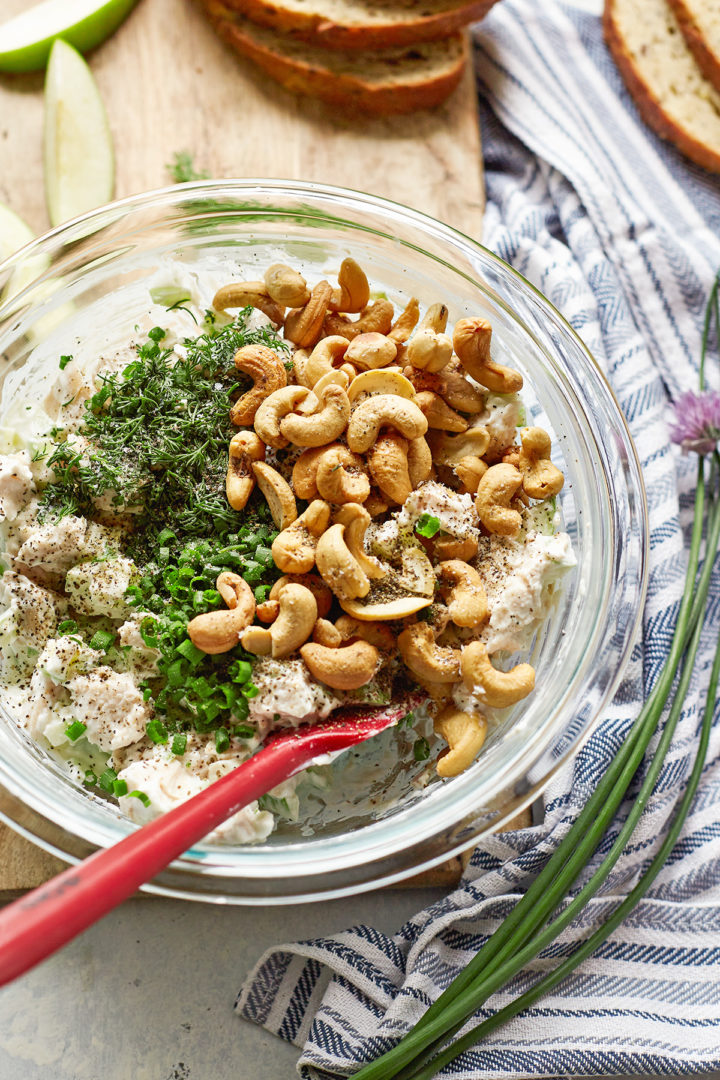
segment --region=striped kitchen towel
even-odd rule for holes
[[[330,938],[276,948],[262,958],[238,997],[238,1014],[301,1046],[300,1072],[305,1077],[347,1076],[394,1044],[474,954],[566,831],[638,712],[668,650],[682,588],[695,465],[668,444],[669,404],[685,389],[696,388],[703,308],[720,258],[720,199],[716,179],[690,165],[643,127],[603,45],[599,18],[544,0],[503,0],[475,32],[488,191],[485,241],[548,296],[582,335],[614,387],[636,441],[648,489],[651,537],[649,592],[642,637],[618,694],[592,739],[546,793],[544,825],[483,840],[458,890],[407,922],[393,938],[362,925]],[[702,784],[678,845],[649,894],[620,929],[562,985],[523,1015],[456,1060],[447,1072],[457,1078],[699,1073],[720,1070],[720,724],[716,724]],[[654,797],[605,889],[574,925],[506,990],[491,999],[482,1016],[506,1004],[609,914],[651,859],[690,769],[697,738],[701,696],[720,626],[720,578],[716,576],[697,671]],[[607,852],[624,818],[621,812],[601,850]],[[720,358],[711,358],[711,382],[719,387]]]

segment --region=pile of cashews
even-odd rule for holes
[[[550,461],[550,437],[539,427],[522,428],[519,446],[495,446],[489,430],[479,422],[488,391],[509,395],[522,389],[522,375],[491,359],[491,325],[483,318],[462,318],[447,335],[448,308],[435,302],[421,319],[418,299],[412,298],[397,318],[388,299],[371,300],[368,278],[354,259],[346,258],[339,269],[337,288],[322,280],[310,290],[301,273],[283,263],[270,266],[262,281],[233,283],[220,289],[213,300],[216,311],[249,306],[260,309],[294,347],[291,376],[277,352],[258,343],[240,348],[234,356],[235,369],[251,378],[253,385],[232,404],[230,419],[240,429],[230,442],[226,489],[229,506],[241,512],[257,483],[279,531],[271,551],[282,574],[264,603],[256,604],[252,590],[240,576],[225,571],[216,582],[227,608],[196,616],[187,627],[192,643],[210,655],[238,645],[258,656],[287,657],[298,651],[313,679],[342,692],[367,685],[387,658],[398,653],[415,681],[425,688],[433,705],[435,730],[449,745],[436,764],[439,776],[455,776],[469,766],[484,743],[487,721],[479,711],[465,712],[449,703],[453,685],[462,682],[478,701],[503,709],[531,693],[536,673],[528,663],[504,673],[493,666],[485,645],[475,638],[490,615],[482,577],[472,562],[478,552],[478,541],[441,534],[423,543],[431,587],[414,591],[397,587],[392,568],[365,550],[365,531],[372,520],[403,504],[413,491],[431,479],[446,484],[449,491],[473,494],[478,521],[486,534],[517,537],[529,499],[546,499],[561,491],[564,476]],[[438,590],[446,607],[447,621],[466,635],[457,643],[421,617]],[[268,449],[298,453],[289,480],[265,458]],[[345,613],[332,622],[328,617],[335,600]],[[299,514],[296,500],[308,503]]]

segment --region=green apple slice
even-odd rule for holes
[[[138,0],[45,0],[0,25],[0,70],[14,72],[38,70],[45,67],[54,40],[60,36],[84,53],[106,39],[122,22]]]
[[[0,264],[34,238],[34,234],[26,223],[16,214],[5,205],[0,204]],[[5,286],[0,289],[0,301],[7,301],[35,279],[47,267],[47,257],[36,255],[27,259],[13,270]]]
[[[52,46],[45,83],[45,112],[44,153],[46,198],[51,224],[57,225],[108,202],[112,198],[114,182],[114,159],[112,139],[104,106],[90,69],[80,54],[63,40],[58,38]]]

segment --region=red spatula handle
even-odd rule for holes
[[[50,955],[135,892],[138,888],[233,814],[266,793],[310,761],[317,750],[306,743],[281,740],[268,746],[188,801],[134,832],[114,846],[97,852],[80,864],[69,868],[45,884],[12,903],[0,913],[0,985],[4,985]]]

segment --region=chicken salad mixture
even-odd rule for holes
[[[521,376],[490,357],[491,327],[483,318],[460,319],[447,334],[447,308],[435,302],[422,313],[414,297],[399,314],[384,296],[371,297],[366,275],[354,260],[346,259],[334,288],[326,280],[310,288],[295,269],[275,263],[260,282],[235,281],[217,288],[177,267],[163,272],[131,343],[114,349],[77,348],[59,357],[41,407],[16,395],[0,430],[0,516],[5,570],[0,580],[2,697],[22,728],[92,790],[117,801],[124,814],[141,824],[186,799],[254,753],[270,731],[324,718],[339,708],[378,707],[423,695],[436,749],[418,732],[414,759],[431,758],[441,778],[460,774],[480,752],[493,716],[533,692],[534,668],[507,659],[528,650],[574,560],[554,504],[564,479],[550,459],[550,437],[539,427],[522,426]],[[241,811],[212,834],[211,841],[239,844],[265,840],[280,817],[297,818],[302,774]]]

